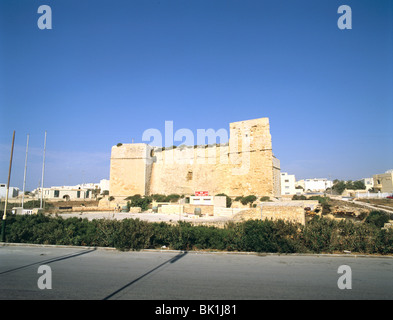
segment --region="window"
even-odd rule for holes
[[[59,197],[59,190],[54,190],[54,196],[55,198]]]
[[[285,182],[289,182],[288,178],[287,180],[286,178]]]
[[[80,191],[77,191],[77,198],[80,198]]]

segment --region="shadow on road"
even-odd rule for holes
[[[170,263],[174,263],[178,261],[180,259],[184,257],[187,253],[188,252],[184,252],[180,253],[174,257],[162,263],[144,274],[120,288],[104,298],[103,300],[107,300],[111,298],[115,295],[127,288],[131,286],[146,276],[153,272],[162,267],[166,264]]]
[[[94,248],[93,248],[91,249],[84,250],[81,252],[73,253],[58,257],[40,261],[26,265],[18,267],[8,270],[0,272],[0,276],[1,275],[15,271],[29,267],[35,265],[49,264],[51,263],[60,261],[72,258],[86,254],[90,253],[98,249]]]

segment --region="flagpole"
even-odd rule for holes
[[[5,236],[6,218],[6,213],[8,200],[9,190],[10,181],[12,162],[13,154],[15,135],[15,131],[13,131],[13,136],[12,141],[11,152],[9,168],[7,186],[6,195],[4,211],[2,221],[2,242],[5,242]]]
[[[47,133],[45,130],[44,150],[43,155],[43,164],[42,171],[41,188],[41,193],[40,206],[41,210],[43,208],[42,203],[43,205],[43,189],[44,177],[45,161],[45,157],[46,143],[46,139]]]
[[[24,199],[25,191],[26,177],[27,167],[28,151],[29,137],[29,133],[27,136],[26,153],[25,161],[24,178],[23,186],[22,203],[22,210],[24,207]]]

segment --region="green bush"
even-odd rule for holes
[[[177,202],[180,198],[185,197],[178,194],[163,195],[161,194],[154,194],[149,197],[153,200],[154,200],[157,202]]]
[[[249,195],[245,197],[242,197],[240,201],[243,205],[251,204],[258,199],[257,198],[255,195]]]
[[[242,245],[244,251],[291,253],[296,252],[299,247],[296,243],[297,233],[297,227],[293,224],[288,224],[280,220],[276,221],[268,220],[263,221],[257,220],[249,220],[244,223],[244,231]]]
[[[292,200],[307,200],[307,197],[303,195],[293,195]]]
[[[322,218],[316,216],[307,223],[303,230],[302,236],[304,241],[305,247],[312,252],[318,253],[325,252],[331,253],[334,252],[341,252],[345,250],[364,253],[373,253],[377,252],[375,242],[380,231],[373,226],[365,224],[342,220],[340,221]]]
[[[312,252],[320,253],[321,252],[331,252],[331,248],[330,246],[332,239],[332,232],[335,227],[336,221],[327,219],[320,218],[319,216],[315,216],[312,220],[310,220],[304,228],[302,234],[303,238],[306,248]]]
[[[379,228],[382,228],[386,222],[387,223],[389,220],[389,216],[385,213],[381,211],[371,211],[367,217],[365,221],[365,223],[367,223],[375,226]]]
[[[328,203],[329,199],[328,197],[324,197],[317,195],[316,196],[312,196],[307,199],[310,200],[318,200],[319,203],[323,205]]]
[[[171,194],[166,197],[167,201],[165,202],[177,202],[180,198],[181,196],[178,194]]]
[[[150,197],[142,197],[141,195],[137,194],[138,195],[131,196],[126,198],[126,200],[131,200],[127,202],[128,211],[130,208],[131,207],[139,207],[143,210],[141,211],[145,211],[147,210],[149,205],[152,201],[152,198]]]
[[[11,215],[7,217],[6,242],[23,243],[99,246],[104,247],[114,247],[120,250],[139,250],[149,248],[160,248],[164,246],[178,250],[216,250],[291,253],[324,253],[341,252],[345,250],[362,253],[393,254],[393,230],[380,230],[381,221],[374,217],[382,217],[381,212],[370,214],[368,223],[356,223],[344,220],[340,221],[323,218],[316,216],[307,222],[305,226],[280,220],[251,220],[237,223],[231,222],[226,224],[224,228],[201,226],[195,226],[186,222],[180,222],[176,224],[158,223],[152,223],[135,219],[114,220],[104,219],[90,221],[80,218],[70,218],[52,217],[41,214],[35,215]]]

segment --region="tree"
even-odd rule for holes
[[[96,188],[92,190],[92,193],[95,199],[97,200],[98,195],[101,193],[101,189],[97,187]]]
[[[332,189],[334,191],[338,193],[338,194],[342,194],[342,193],[345,189],[352,190],[356,190],[361,189],[363,190],[367,188],[362,180],[353,181],[349,180],[347,182],[335,179],[334,182]]]
[[[337,180],[333,180],[336,182],[333,185],[332,190],[336,192],[341,195],[342,193],[346,188],[346,183],[343,181]]]
[[[303,195],[293,195],[292,200],[307,200],[307,197]]]
[[[152,202],[152,198],[150,197],[141,197],[141,195],[137,194],[133,196],[131,196],[126,198],[126,200],[131,200],[127,202],[127,206],[128,208],[133,207],[140,207],[142,211],[146,211],[147,210],[150,203]]]
[[[353,184],[355,190],[365,190],[366,188],[366,187],[363,180],[357,180],[359,181],[355,181]]]
[[[249,203],[250,203],[250,206],[255,200],[256,202],[257,197],[254,195],[249,195],[245,197],[244,197],[240,200],[243,205],[245,205]]]

